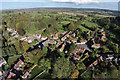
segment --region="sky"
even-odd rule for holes
[[[5,2],[41,2],[46,1],[46,2],[50,1],[55,2],[72,2],[79,3],[83,3],[96,2],[119,2],[120,0],[0,0],[0,1]]]
[[[2,0],[2,9],[15,9],[28,8],[43,7],[62,7],[77,8],[96,8],[107,9],[116,10],[118,9],[118,5],[117,1],[118,3],[120,0]],[[100,2],[112,2],[110,3],[108,4],[104,3],[104,4]],[[69,3],[63,3],[66,2],[72,2],[71,4]],[[25,2],[23,3],[17,3],[19,2]],[[29,2],[31,2],[33,3],[27,3]],[[115,3],[111,3],[113,2],[117,2]],[[1,9],[1,5],[0,3],[0,7]],[[36,2],[37,3],[34,3],[32,2]],[[1,0],[0,1],[1,3]],[[72,4],[73,3],[75,4]],[[92,3],[94,4],[91,4]]]

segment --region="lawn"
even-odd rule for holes
[[[39,68],[38,66],[34,68],[31,72],[31,80],[33,78],[42,71],[42,68]]]
[[[91,28],[92,27],[98,26],[99,27],[96,23],[88,22],[90,21],[86,21],[81,24],[85,24],[85,25]]]
[[[45,72],[36,79],[50,79],[51,77],[51,75],[47,72]]]
[[[90,30],[86,28],[81,25],[78,27],[83,31],[90,31]]]
[[[22,55],[17,55],[15,56],[9,57],[8,61],[8,65],[12,65],[17,59],[18,58]]]
[[[62,21],[61,24],[66,25],[70,23],[70,21]]]

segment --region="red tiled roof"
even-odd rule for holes
[[[49,35],[54,36],[56,34],[51,34]]]
[[[46,36],[42,36],[42,38],[48,38]]]
[[[72,38],[73,41],[77,41],[77,38]]]
[[[17,75],[11,72],[10,73],[7,78],[10,79],[10,78],[15,76]]]
[[[100,47],[100,44],[95,44],[95,46]]]
[[[105,32],[100,33],[103,34],[105,34]]]
[[[92,38],[92,42],[93,41],[96,39]]]
[[[15,69],[19,67],[19,65],[23,63],[23,62],[20,58],[19,60],[15,65],[14,67]]]
[[[100,55],[100,60],[103,61],[103,57],[101,56]]]
[[[77,52],[75,49],[72,53],[76,54]]]
[[[66,43],[64,43],[61,48],[62,52],[64,48],[66,44]]]
[[[98,60],[96,60],[96,62],[95,60],[93,64],[96,65],[98,64]]]
[[[63,42],[62,43],[59,39],[58,43],[60,44],[64,43]]]
[[[80,42],[87,42],[87,40],[80,40]]]
[[[79,55],[75,55],[76,58],[80,58],[80,56]]]
[[[99,40],[103,41],[104,42],[105,42],[104,38],[99,38]]]

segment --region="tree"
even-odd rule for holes
[[[71,76],[71,78],[78,78],[79,72],[77,69],[75,69]]]
[[[107,25],[106,24],[105,29],[109,29],[110,27],[111,26]]]
[[[45,56],[45,55],[40,49],[37,49],[33,50],[29,52],[27,52],[25,56],[26,56],[26,60],[27,62],[31,62],[37,64],[38,64],[39,61],[41,57]]]
[[[24,29],[19,27],[18,29],[17,27],[17,30],[18,34],[22,35],[22,36],[26,34],[24,33],[26,33]]]
[[[23,51],[27,51],[28,50],[30,46],[27,42],[23,41],[22,44],[22,48],[25,50]]]
[[[46,59],[44,58],[40,60],[38,64],[40,68],[42,67],[49,70],[50,68],[51,70],[51,63],[49,59]]]
[[[115,44],[116,48],[115,52],[118,53],[119,51],[119,45],[117,44]]]
[[[42,49],[42,52],[46,54],[48,50],[48,49],[45,45]]]
[[[76,28],[73,22],[71,22],[68,27],[69,30],[75,30]]]
[[[73,52],[75,49],[75,43],[72,42],[70,46],[69,53]]]
[[[79,70],[83,69],[84,71],[86,69],[86,65],[85,67],[84,63],[80,63],[80,61],[77,65],[77,69]]]
[[[52,76],[54,78],[68,78],[73,70],[75,69],[75,64],[74,66],[73,62],[70,61],[66,58],[58,58],[54,66]]]

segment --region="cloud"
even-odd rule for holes
[[[50,1],[61,2],[71,2],[75,3],[80,4],[93,3],[98,3],[98,1],[94,0],[52,0]]]
[[[2,2],[44,2],[42,1],[49,2],[47,1],[54,2],[72,2],[77,4],[81,4],[92,3],[98,3],[98,0],[2,0]]]

